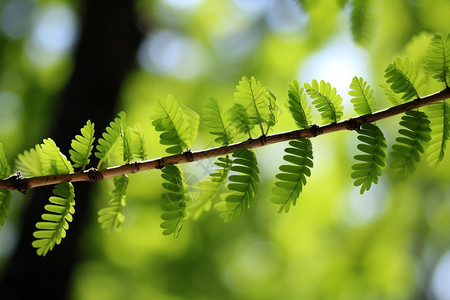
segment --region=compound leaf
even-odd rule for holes
[[[353,40],[357,43],[366,46],[368,45],[374,33],[375,24],[376,24],[373,11],[370,0],[351,0],[351,14],[350,18],[351,26],[351,31],[353,36]]]
[[[249,118],[250,124],[255,125],[259,124],[261,128],[262,134],[264,134],[262,124],[269,126],[274,122],[274,115],[272,109],[272,102],[269,91],[263,87],[260,81],[256,81],[255,77],[249,78],[244,75],[236,88],[236,92],[234,93],[235,99],[235,103],[242,105],[245,109]]]
[[[133,128],[128,128],[129,132],[128,137],[130,141],[129,146],[134,159],[137,160],[146,160],[147,158],[147,149],[144,135],[144,131],[140,125],[137,125]]]
[[[430,120],[431,124],[430,126],[432,130],[431,135],[431,140],[429,144],[428,151],[428,155],[427,160],[431,166],[437,166],[444,157],[447,142],[450,137],[450,104],[445,101],[440,101],[426,106],[427,110],[427,114]]]
[[[50,204],[45,205],[45,209],[48,213],[42,214],[42,222],[35,223],[37,230],[32,234],[36,239],[32,242],[32,246],[37,249],[37,255],[44,256],[53,249],[55,245],[60,244],[62,239],[66,237],[66,232],[69,227],[68,223],[72,221],[74,212],[75,199],[74,189],[72,184],[68,182],[62,182],[55,186],[53,193],[56,196],[51,196],[49,199]]]
[[[311,107],[306,100],[306,95],[303,88],[304,87],[300,88],[298,81],[294,80],[289,84],[288,95],[288,108],[298,127],[302,129],[309,128],[311,123]]]
[[[448,87],[450,80],[450,34],[447,35],[445,40],[441,34],[435,34],[432,39],[429,46],[427,51],[426,62],[426,66],[430,74],[436,79],[440,82],[444,82],[447,87]]]
[[[420,160],[421,156],[431,139],[430,132],[431,132],[429,119],[425,113],[416,110],[414,111],[408,111],[402,116],[400,124],[403,128],[398,131],[400,135],[396,140],[396,144],[393,145],[391,155],[392,159],[390,167],[394,169],[398,169],[397,174],[397,178],[402,180],[407,178],[409,174],[413,173],[416,169],[416,165]]]
[[[222,146],[227,145],[233,143],[233,137],[227,125],[225,120],[220,106],[216,98],[209,98],[209,100],[205,102],[204,107],[202,111],[202,119],[205,125],[209,129],[209,133],[216,136],[215,142]]]
[[[283,157],[284,160],[291,164],[279,166],[279,170],[282,171],[275,176],[278,180],[272,190],[273,196],[271,202],[280,206],[278,213],[285,211],[287,213],[291,206],[295,206],[297,200],[303,188],[306,184],[306,177],[311,176],[311,169],[313,166],[313,158],[312,145],[310,140],[305,138],[302,138],[288,142],[290,146],[284,150],[288,154]]]
[[[118,140],[119,140],[122,135],[123,124],[126,120],[125,117],[126,117],[124,112],[120,112],[116,118],[111,122],[108,127],[106,127],[105,131],[102,135],[102,137],[98,139],[98,143],[96,147],[97,151],[95,152],[95,156],[100,160],[98,166],[100,166],[102,162],[107,162],[113,150],[113,147]]]
[[[342,98],[337,94],[336,89],[331,87],[330,83],[327,83],[321,79],[320,84],[314,79],[311,84],[307,83],[304,84],[305,89],[309,96],[313,99],[312,103],[318,110],[321,114],[322,119],[324,124],[331,123],[336,123],[342,118],[343,114]]]
[[[152,123],[156,131],[162,132],[160,135],[160,144],[171,146],[166,149],[167,154],[178,154],[189,148],[195,139],[198,131],[199,119],[198,114],[186,108],[184,109],[177,103],[172,95],[168,95],[167,99],[158,98],[154,106],[150,118],[153,120]]]
[[[189,216],[189,212],[187,209],[187,203],[191,201],[187,193],[187,188],[184,182],[184,178],[181,170],[175,165],[167,164],[162,170],[162,177],[165,181],[162,185],[166,191],[163,195],[163,199],[162,208],[164,212],[161,216],[163,221],[160,226],[163,230],[163,235],[168,235],[173,234],[174,237],[177,238],[185,222]]]
[[[419,72],[417,67],[407,58],[403,59],[397,58],[394,63],[389,64],[385,71],[385,77],[388,84],[393,91],[398,94],[402,94],[401,97],[405,103],[415,98],[420,97],[420,93],[425,87],[426,81],[424,77]]]
[[[350,87],[349,95],[353,97],[350,100],[353,105],[355,111],[358,115],[362,115],[371,114],[375,109],[375,103],[373,95],[373,91],[367,83],[362,77],[357,77],[355,76],[352,80]]]
[[[73,167],[80,168],[84,170],[85,166],[90,163],[90,156],[92,152],[93,148],[93,143],[95,139],[94,136],[94,125],[89,119],[85,126],[81,130],[81,135],[76,135],[74,139],[72,140],[71,144],[71,148],[73,148],[69,150],[71,160],[74,164]]]
[[[215,208],[221,212],[220,215],[226,223],[234,220],[244,213],[249,208],[257,190],[257,185],[259,182],[259,172],[256,157],[253,151],[246,149],[238,149],[233,154],[233,163],[231,169],[234,172],[227,178],[230,182],[227,186],[229,192],[222,195],[222,201],[216,204]]]
[[[351,177],[355,180],[353,185],[360,186],[361,184],[360,193],[362,194],[370,189],[372,183],[377,184],[378,182],[378,178],[381,174],[381,170],[385,167],[386,153],[387,146],[385,138],[382,131],[374,124],[367,123],[362,125],[360,130],[358,130],[358,139],[361,143],[357,147],[363,154],[354,155],[354,159],[359,161],[352,166],[353,171]]]
[[[221,188],[225,183],[232,165],[232,162],[227,155],[223,157],[219,157],[214,164],[217,168],[215,168],[213,173],[209,174],[206,178],[195,185],[192,189],[195,192],[200,196],[196,197],[191,197],[192,200],[188,207],[188,210],[195,220],[200,216],[203,211],[209,211],[211,207],[213,200],[215,199]]]
[[[118,232],[122,232],[122,225],[125,219],[125,217],[123,213],[123,209],[126,205],[126,196],[129,179],[127,175],[121,175],[113,178],[114,182],[114,189],[110,192],[113,197],[109,202],[109,206],[101,209],[98,212],[98,220],[102,228],[108,231],[112,231],[114,230]]]
[[[237,104],[235,103],[227,112],[228,119],[238,134],[248,134],[249,137],[251,137],[251,132],[254,127],[254,126],[250,121],[249,117],[246,110],[243,105]]]
[[[23,176],[28,177],[40,176],[44,174],[42,174],[42,167],[39,153],[41,148],[39,144],[29,150],[25,150],[23,153],[19,154],[15,161],[15,168],[21,171]]]
[[[40,157],[42,169],[42,175],[62,174],[69,173],[74,171],[73,167],[69,161],[67,160],[66,156],[62,154],[52,139],[48,138],[43,140],[43,144],[40,145],[40,151],[38,152]]]

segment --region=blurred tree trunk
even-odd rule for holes
[[[137,27],[137,20],[133,1],[111,0],[97,0],[93,1],[85,0],[82,4],[82,19],[79,39],[74,58],[74,69],[69,81],[55,105],[57,107],[50,136],[67,156],[71,140],[89,118],[95,123],[97,139],[114,115],[121,85],[134,63],[136,50],[142,37]],[[37,189],[23,214],[19,241],[0,282],[0,294],[3,299],[26,299],[31,296],[35,299],[67,299],[73,270],[81,254],[80,250],[90,246],[81,244],[81,235],[87,224],[92,205],[91,194],[94,185],[87,183],[75,184],[76,211],[66,239],[45,257],[38,257],[31,245],[35,223],[40,220],[44,205],[48,201],[52,188]]]

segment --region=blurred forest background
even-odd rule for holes
[[[45,257],[38,257],[31,245],[34,227],[51,192],[51,188],[40,188],[23,195],[14,191],[9,216],[0,234],[0,299],[22,299],[30,293],[37,299],[190,299],[450,299],[450,155],[437,168],[429,168],[425,158],[414,175],[404,182],[396,181],[391,170],[385,170],[379,184],[361,196],[349,176],[357,141],[355,132],[343,132],[314,138],[314,166],[311,177],[296,206],[287,214],[276,214],[278,207],[270,203],[270,192],[286,144],[268,146],[256,150],[261,172],[261,184],[251,209],[238,221],[226,225],[214,210],[185,225],[178,239],[163,236],[160,227],[161,178],[158,170],[130,175],[124,230],[121,234],[104,232],[97,221],[97,210],[108,202],[112,181],[75,184],[77,210],[65,240]],[[380,88],[385,67],[398,56],[421,57],[433,32],[446,34],[450,27],[450,0],[373,0],[369,13],[370,25],[361,45],[353,42],[350,21],[350,0],[142,0],[130,1],[0,0],[0,138],[11,163],[17,154],[48,137],[53,138],[67,156],[71,140],[88,119],[95,121],[97,138],[118,111],[126,111],[130,125],[139,124],[145,129],[150,158],[164,156],[164,150],[149,118],[151,107],[157,97],[172,93],[178,101],[200,113],[204,100],[211,96],[218,98],[224,108],[232,104],[235,87],[242,76],[255,76],[276,95],[280,106],[280,119],[274,133],[296,128],[284,105],[289,82],[296,78],[301,83],[314,79],[330,81],[344,99],[344,118],[354,116],[347,92],[353,76],[362,76],[374,88],[378,109],[389,107]],[[211,171],[211,161],[201,161],[181,166],[189,183],[194,183]],[[395,140],[399,117],[378,123],[384,131],[389,145]],[[213,139],[203,127],[192,150],[213,147]]]

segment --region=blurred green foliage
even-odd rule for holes
[[[270,201],[271,190],[286,144],[268,146],[255,151],[261,172],[259,189],[246,215],[234,222],[225,224],[214,210],[186,223],[178,239],[162,236],[160,227],[161,179],[158,171],[130,175],[122,234],[104,232],[97,222],[96,211],[91,212],[91,225],[83,237],[83,259],[77,268],[72,285],[71,299],[428,299],[450,299],[450,263],[444,259],[450,252],[450,176],[448,155],[435,169],[422,162],[406,182],[395,181],[393,171],[386,170],[378,183],[362,196],[350,177],[352,158],[356,153],[357,134],[352,131],[314,138],[314,167],[297,205],[286,214],[276,214],[277,208]],[[129,125],[141,124],[148,142],[149,158],[164,156],[164,149],[148,117],[157,98],[173,94],[178,101],[199,112],[209,97],[217,98],[225,112],[231,106],[235,87],[242,76],[255,76],[276,95],[280,105],[287,99],[288,83],[295,79],[302,83],[310,80],[312,76],[326,81],[345,80],[346,86],[338,90],[345,106],[351,107],[348,91],[353,76],[361,76],[372,85],[378,108],[390,106],[379,87],[386,66],[398,56],[408,55],[411,60],[418,58],[434,32],[446,34],[450,27],[450,2],[446,0],[372,0],[371,35],[363,50],[352,42],[350,35],[350,1],[327,0],[315,1],[271,0],[139,0],[136,11],[152,25],[137,55],[137,66],[122,88],[122,99],[119,109],[126,110]],[[72,69],[71,51],[76,41],[79,11],[70,1],[0,0],[0,139],[10,160],[20,152],[45,138],[56,96],[64,85]],[[0,235],[0,268],[7,261],[17,236],[19,211],[26,202],[23,196],[14,193],[10,215]],[[214,161],[200,161],[182,166],[186,180],[193,184],[211,172]],[[279,122],[273,130],[277,132],[296,128],[285,106],[279,105]],[[99,182],[95,205],[100,209],[110,197],[113,181]],[[384,131],[389,146],[395,140],[399,117],[377,123]],[[192,149],[202,149],[213,146],[213,138],[201,125],[199,135]],[[352,65],[325,65],[316,63],[332,57],[333,63],[352,61]],[[329,67],[328,79],[319,77]],[[344,119],[353,115],[344,109]]]

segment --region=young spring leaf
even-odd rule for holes
[[[137,125],[133,128],[128,128],[129,132],[128,136],[130,140],[129,146],[133,156],[133,159],[138,160],[146,160],[147,158],[147,150],[144,136],[144,132],[141,126]]]
[[[314,79],[311,84],[307,83],[303,84],[308,95],[313,99],[312,103],[318,110],[321,114],[322,119],[324,124],[332,123],[336,123],[342,118],[343,114],[342,98],[337,94],[336,89],[331,87],[330,83],[327,83],[322,80],[321,79],[320,84]]]
[[[371,114],[374,110],[375,103],[373,95],[373,91],[367,83],[362,77],[357,77],[355,76],[352,80],[350,87],[349,95],[352,96],[351,102],[353,105],[355,111],[358,115],[362,115]]]
[[[230,182],[227,186],[229,192],[222,195],[222,201],[216,204],[215,208],[221,212],[220,215],[226,223],[234,220],[244,213],[249,208],[252,201],[257,190],[257,186],[259,182],[259,171],[255,154],[252,150],[244,149],[239,149],[233,153],[233,163],[231,169],[234,172],[227,178]]]
[[[280,206],[278,213],[285,211],[287,213],[291,206],[295,206],[297,200],[303,188],[306,184],[306,177],[311,176],[311,169],[313,166],[313,158],[312,145],[310,140],[305,138],[302,138],[288,142],[290,146],[284,150],[288,154],[283,157],[285,161],[291,163],[287,165],[283,165],[279,167],[280,172],[275,176],[278,180],[272,190],[273,196],[271,202]]]
[[[187,190],[182,172],[177,166],[169,164],[162,169],[162,177],[165,181],[162,185],[166,191],[163,195],[163,199],[162,208],[164,212],[161,216],[163,221],[160,226],[163,230],[163,235],[168,235],[173,234],[174,237],[177,238],[182,228],[184,223],[189,217],[189,212],[187,209],[187,203],[191,201],[187,193]]]
[[[61,174],[70,173],[74,171],[73,167],[69,161],[67,160],[66,156],[62,154],[52,139],[48,138],[49,139],[44,139],[43,144],[40,145],[41,148],[39,152],[41,162],[42,170],[42,174],[44,175]]]
[[[450,138],[450,104],[446,101],[439,101],[441,102],[434,103],[427,106],[427,114],[430,120],[431,124],[430,126],[432,130],[431,135],[431,140],[428,147],[428,155],[427,159],[430,165],[434,167],[438,165],[438,164],[444,157],[447,142]]]
[[[132,161],[133,157],[133,153],[131,149],[130,143],[131,143],[130,133],[130,129],[127,125],[127,121],[125,112],[121,112],[121,119],[122,121],[120,125],[121,125],[120,138],[122,145],[122,152],[123,162],[125,163],[129,163]]]
[[[429,46],[427,51],[426,62],[426,66],[430,74],[437,80],[444,83],[448,88],[450,81],[450,35],[449,33],[445,39],[441,34],[435,34],[432,39]]]
[[[209,100],[205,102],[204,107],[202,111],[202,120],[207,128],[209,129],[209,133],[216,136],[215,142],[222,146],[227,145],[233,143],[233,137],[227,125],[225,120],[220,106],[216,98],[209,98]]]
[[[377,184],[378,182],[378,178],[381,174],[381,171],[386,165],[385,161],[387,156],[386,151],[387,146],[385,138],[382,131],[374,124],[367,123],[362,125],[360,130],[358,130],[358,139],[361,143],[357,147],[363,154],[354,155],[354,159],[359,161],[352,166],[353,171],[351,177],[355,179],[354,184],[356,187],[361,185],[360,192],[362,194],[370,189],[372,183]]]
[[[11,190],[5,189],[0,189],[0,232],[2,228],[6,219],[9,209],[11,201]],[[7,178],[10,174],[10,167],[8,162],[6,156],[2,143],[0,143],[0,179]]]
[[[251,132],[254,127],[254,126],[250,121],[249,117],[246,110],[243,105],[237,104],[235,103],[227,112],[228,119],[238,134],[247,134],[249,138],[250,136],[251,138]]]
[[[213,173],[209,174],[206,178],[195,185],[191,190],[198,191],[198,197],[191,197],[191,201],[189,204],[188,209],[190,213],[194,219],[198,219],[203,211],[209,211],[211,207],[213,200],[215,199],[221,188],[225,183],[232,165],[232,162],[227,155],[223,157],[219,157],[214,164],[217,168],[215,168]]]
[[[177,103],[172,95],[169,95],[166,100],[159,98],[157,99],[152,111],[150,118],[153,120],[152,123],[156,131],[162,132],[160,135],[160,144],[171,146],[166,149],[167,154],[177,154],[182,152],[190,147],[191,143],[193,143],[196,137],[198,130],[199,119],[198,114],[186,108],[184,109]]]
[[[94,136],[94,125],[89,119],[85,126],[81,130],[81,135],[76,135],[74,139],[72,140],[71,144],[71,148],[73,148],[69,150],[71,160],[74,164],[73,166],[77,168],[84,170],[85,166],[90,163],[90,159],[89,159],[93,149],[93,143],[95,139]]]
[[[261,129],[261,133],[265,134],[263,127],[263,123],[264,124],[268,125],[273,122],[273,115],[271,109],[271,102],[270,95],[267,89],[263,87],[260,81],[256,81],[255,77],[247,78],[244,75],[236,88],[236,92],[234,93],[235,99],[235,103],[242,105],[245,109],[247,113],[249,118],[250,124],[255,125],[259,125]]]
[[[266,124],[267,124],[267,126],[266,135],[267,135],[271,127],[272,127],[277,123],[278,119],[278,113],[279,113],[277,104],[276,103],[276,97],[270,90],[266,88],[267,92],[268,92],[269,102],[269,110],[270,114],[269,115],[269,119]]]
[[[44,257],[48,252],[53,249],[55,245],[60,244],[62,239],[66,237],[66,231],[69,227],[68,223],[72,221],[74,212],[75,199],[74,189],[72,184],[68,182],[62,182],[55,186],[53,193],[55,196],[50,197],[49,200],[50,204],[45,205],[45,209],[48,213],[42,214],[42,222],[35,223],[37,230],[32,234],[36,239],[32,242],[32,246],[37,249],[37,254]]]
[[[421,153],[424,153],[426,147],[431,139],[430,134],[431,131],[430,126],[430,122],[426,113],[415,110],[413,111],[408,111],[402,116],[400,124],[403,128],[398,131],[400,135],[396,140],[396,144],[393,145],[391,154],[392,160],[390,167],[394,169],[398,169],[397,174],[397,178],[401,180],[406,179],[408,175],[414,172],[416,168],[416,163],[420,162]]]
[[[102,162],[107,162],[112,152],[113,148],[115,144],[120,138],[122,134],[123,123],[125,122],[125,117],[126,117],[124,112],[120,112],[114,121],[110,122],[110,126],[106,127],[105,131],[100,139],[98,139],[98,143],[96,147],[97,151],[96,150],[95,155],[99,160],[98,167],[100,166]]]
[[[42,174],[42,168],[40,156],[40,150],[41,148],[39,144],[29,150],[25,150],[24,153],[19,154],[15,162],[15,168],[21,171],[23,176],[28,177],[40,176],[44,174]]]
[[[126,205],[126,196],[128,184],[129,180],[127,175],[121,175],[113,178],[114,180],[114,189],[110,192],[113,197],[109,202],[109,206],[98,211],[98,220],[102,228],[110,232],[114,230],[117,232],[122,232],[122,225],[125,219],[125,217],[123,213],[123,209]]]
[[[425,88],[426,82],[424,77],[418,72],[418,68],[407,58],[403,59],[397,58],[394,63],[389,64],[385,71],[385,77],[388,84],[393,91],[398,94],[402,94],[401,97],[405,102],[409,101],[415,98],[420,97],[420,92]]]
[[[392,90],[390,88],[387,84],[380,84],[381,89],[382,88],[385,98],[391,102],[391,104],[395,106],[404,103],[404,101],[399,94],[398,94]]]
[[[370,41],[374,34],[374,29],[376,24],[374,15],[371,3],[371,0],[351,0],[351,14],[350,18],[351,24],[351,29],[354,41],[359,44],[366,46],[370,43]]]
[[[306,95],[303,88],[304,87],[300,88],[298,81],[294,80],[289,84],[288,95],[288,108],[298,127],[302,129],[309,128],[311,123],[311,107],[306,100]]]

